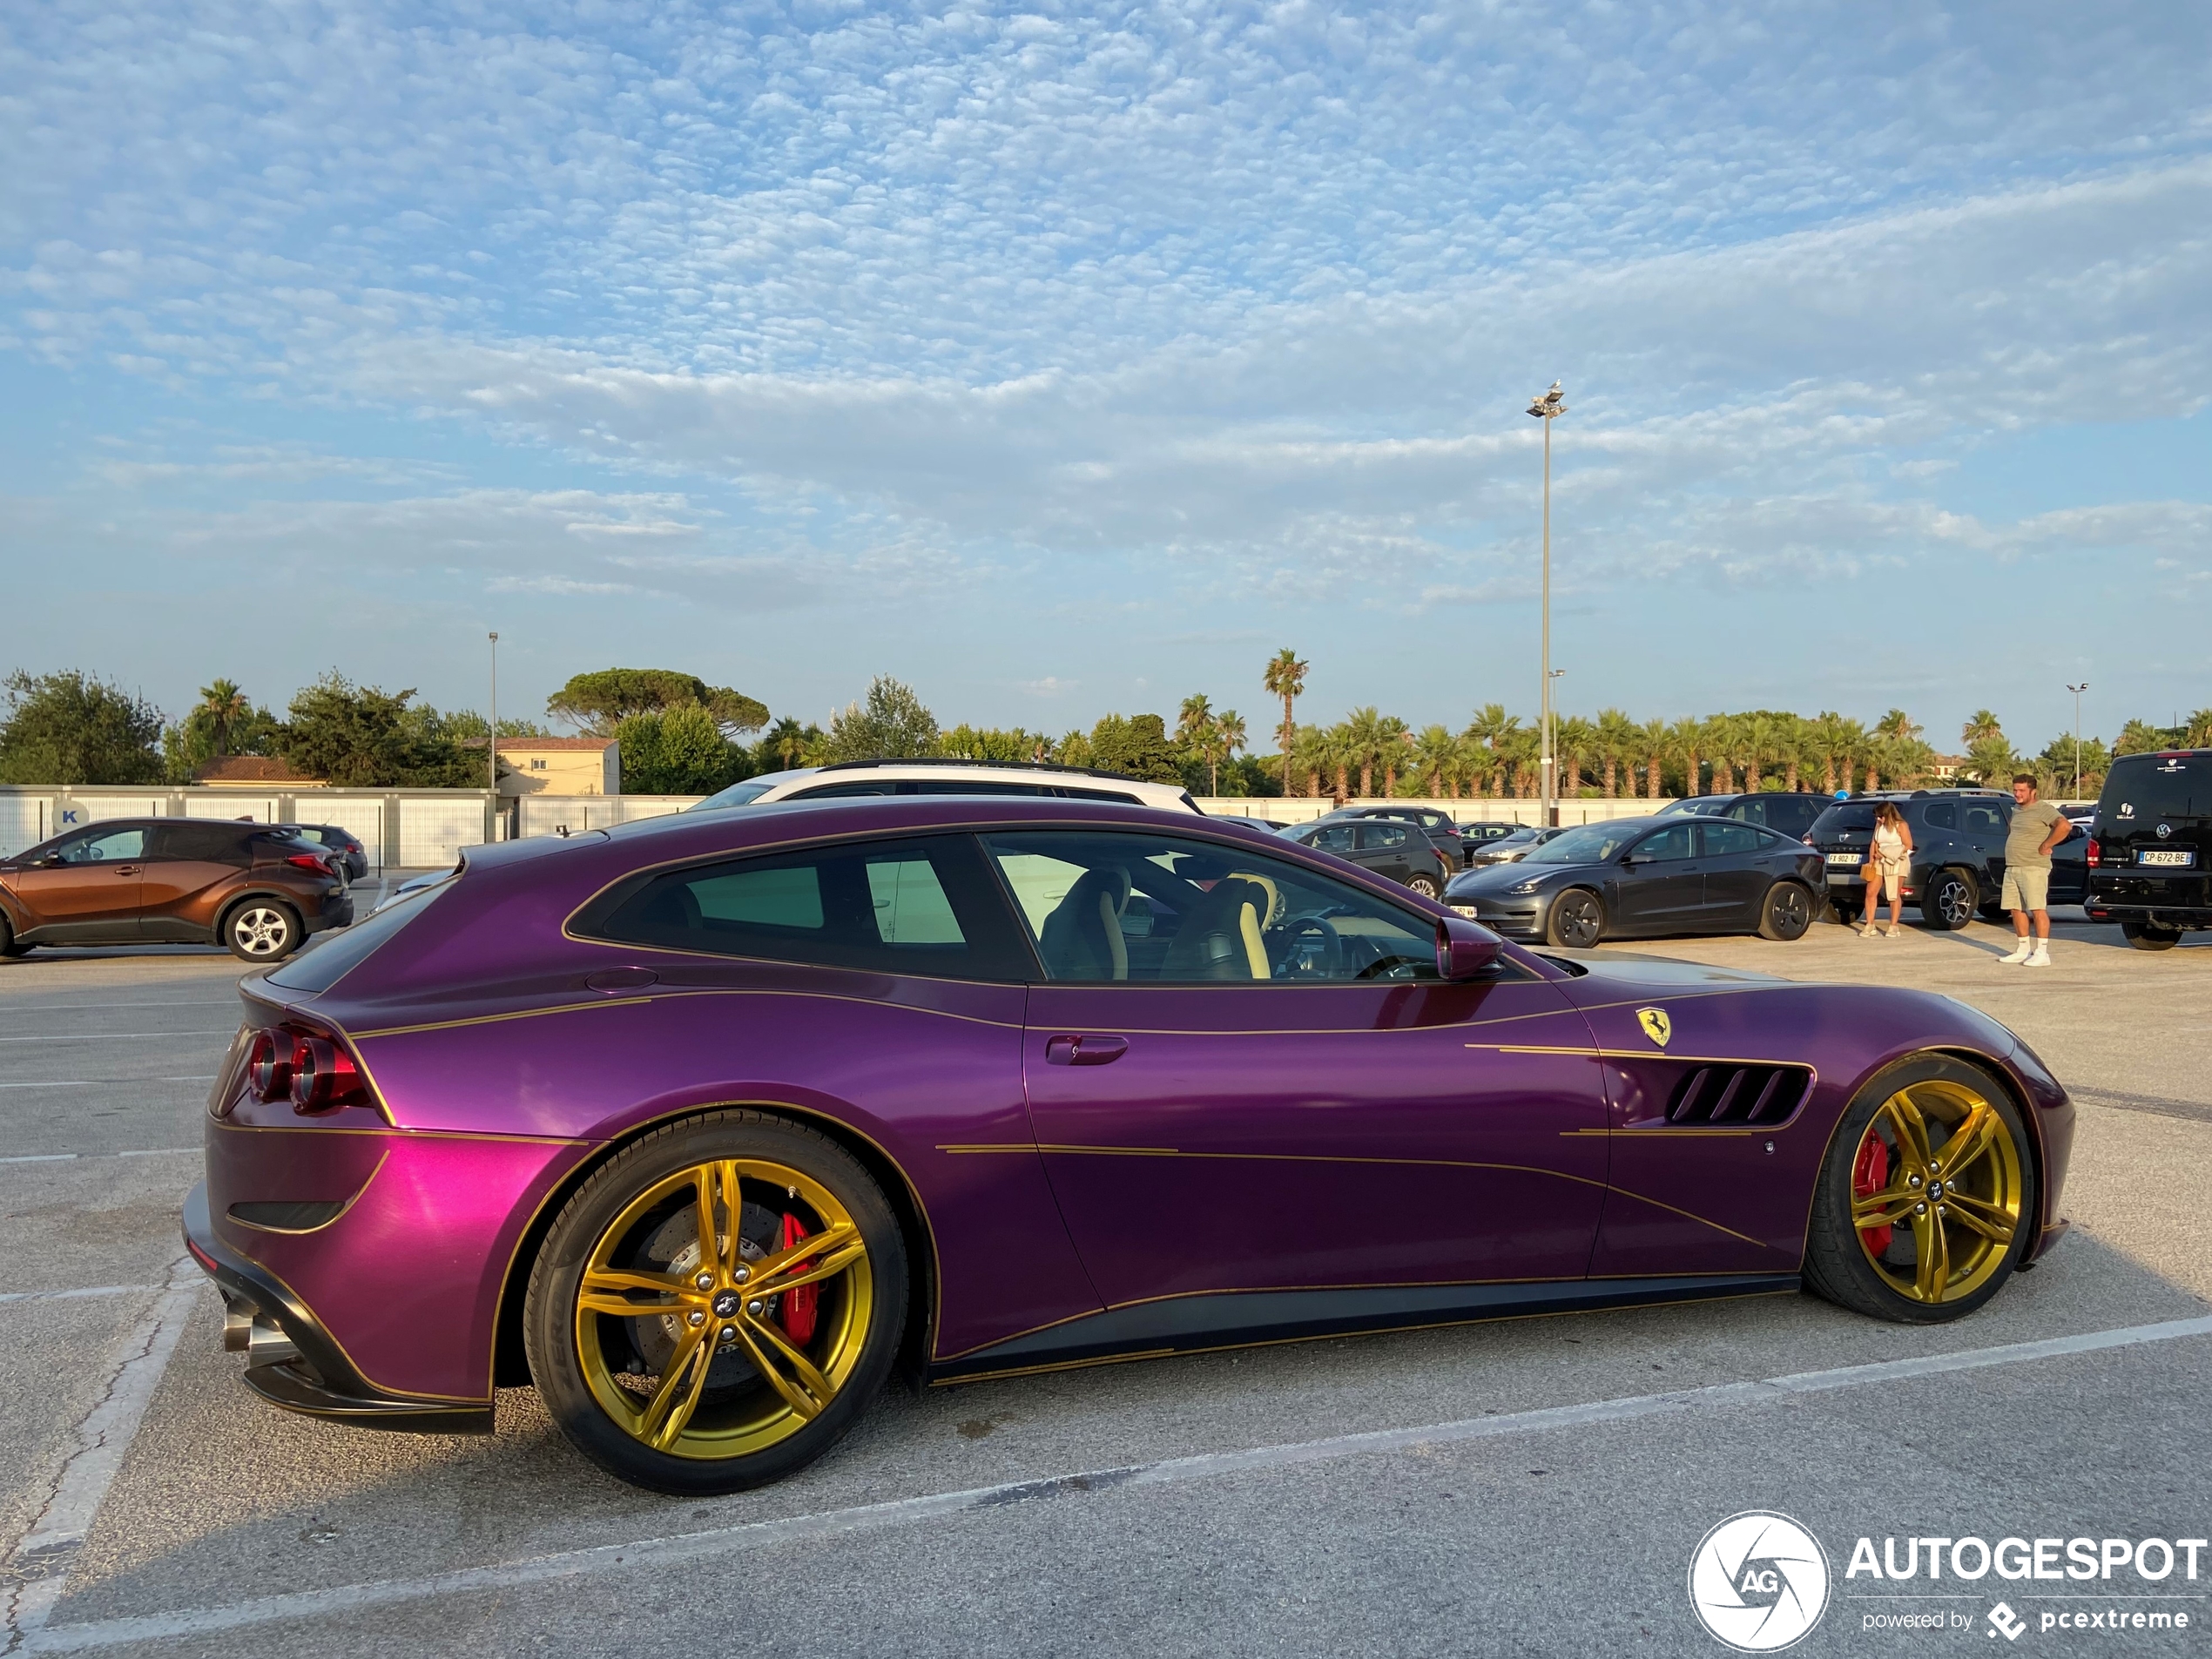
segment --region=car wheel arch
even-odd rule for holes
[[[917,1190],[901,1165],[878,1141],[832,1113],[782,1100],[753,1098],[700,1101],[631,1122],[570,1168],[549,1190],[516,1241],[503,1271],[492,1339],[491,1381],[493,1387],[529,1385],[532,1380],[523,1340],[524,1308],[534,1264],[555,1222],[571,1197],[604,1164],[635,1143],[674,1123],[725,1110],[756,1111],[819,1131],[854,1158],[882,1192],[908,1245],[908,1307],[912,1315],[901,1337],[895,1374],[917,1379],[926,1372],[937,1318],[938,1264],[934,1232]]]
[[[1936,1042],[1912,1049],[1869,1069],[1844,1090],[1827,1131],[1815,1170],[1825,1170],[1835,1137],[1853,1102],[1866,1089],[1885,1076],[1920,1061],[1939,1058],[1961,1062],[1986,1075],[1991,1084],[2006,1096],[2026,1126],[2036,1197],[2035,1211],[2028,1219],[2031,1235],[2019,1258],[2021,1264],[2032,1267],[2047,1227],[2043,1212],[2048,1203],[2044,1132],[2039,1112],[2007,1066],[1999,1057],[1956,1042]],[[1801,1264],[1809,1242],[1812,1205],[1807,1203],[1806,1230],[1800,1241]]]

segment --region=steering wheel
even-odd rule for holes
[[[1317,914],[1294,918],[1273,930],[1280,948],[1280,956],[1273,958],[1281,978],[1332,978],[1339,976],[1345,957],[1342,937],[1329,922]]]

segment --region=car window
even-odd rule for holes
[[[1685,860],[1695,856],[1693,837],[1696,826],[1689,824],[1670,826],[1636,845],[1634,850],[1636,856],[1662,862]]]
[[[1043,797],[1053,795],[1055,792],[1048,787],[1033,783],[929,778],[909,782],[906,786],[908,792],[919,795],[997,796]]]
[[[952,978],[1022,980],[1033,972],[970,841],[949,835],[888,842],[863,842],[681,868],[632,879],[581,912],[571,927],[579,934],[657,948]]]
[[[243,863],[248,861],[237,828],[218,824],[180,822],[159,826],[153,834],[148,857],[163,860]]]
[[[785,799],[797,801],[894,795],[900,793],[900,785],[896,781],[880,780],[872,782],[852,782],[822,786],[797,792]]]
[[[1406,846],[1409,842],[1409,829],[1402,824],[1372,821],[1360,826],[1359,845],[1363,850],[1377,850]]]
[[[1355,827],[1348,823],[1323,826],[1305,840],[1306,844],[1318,849],[1339,854],[1349,854],[1355,848]]]
[[[1963,824],[1968,835],[1978,840],[1986,840],[2002,837],[2007,826],[2007,815],[1998,806],[1993,805],[1969,804],[1963,807]]]
[[[2104,823],[2121,828],[2212,814],[2212,758],[2201,754],[2161,754],[2125,757],[2114,762],[2099,801],[2099,815]]]
[[[1736,856],[1760,852],[1770,844],[1753,826],[1731,820],[1716,820],[1700,825],[1703,856],[1711,858]]]
[[[66,864],[81,864],[124,861],[142,858],[147,837],[144,826],[104,830],[93,829],[57,844],[52,850]]]
[[[998,833],[982,838],[1051,980],[1077,981],[1181,982],[1306,982],[1437,979],[1433,925],[1355,887],[1250,849],[1148,833],[1068,830]]]
[[[1950,802],[1929,803],[1923,810],[1922,817],[1925,826],[1955,831],[1959,826],[1957,806]]]

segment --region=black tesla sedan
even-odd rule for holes
[[[1755,931],[1770,939],[1787,941],[1803,936],[1826,895],[1824,855],[1764,826],[1732,820],[1677,817],[1620,819],[1568,829],[1514,863],[1468,870],[1448,883],[1443,902],[1508,937],[1585,949],[1607,938]]]

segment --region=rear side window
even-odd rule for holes
[[[937,977],[1014,981],[1028,978],[1034,969],[973,843],[963,837],[931,837],[892,842],[852,843],[754,859],[735,860],[636,877],[588,906],[571,926],[578,934],[645,947]]]
[[[1753,853],[1767,850],[1771,845],[1757,828],[1738,821],[1721,820],[1700,825],[1703,857],[1723,857]]]
[[[1365,849],[1371,850],[1399,847],[1407,844],[1409,837],[1408,829],[1401,824],[1370,821],[1359,828],[1359,844]]]
[[[1938,802],[1927,805],[1923,811],[1923,820],[1926,826],[1955,831],[1959,826],[1957,805],[1950,802]]]
[[[2004,836],[2008,826],[2008,814],[1994,805],[1966,804],[1962,807],[1962,822],[1968,835],[1980,841]]]
[[[148,856],[155,859],[246,864],[251,860],[238,829],[226,825],[182,822],[162,825],[156,830]]]
[[[2107,824],[2121,826],[2212,815],[2212,756],[2129,756],[2114,762],[2099,802],[2099,817]]]

